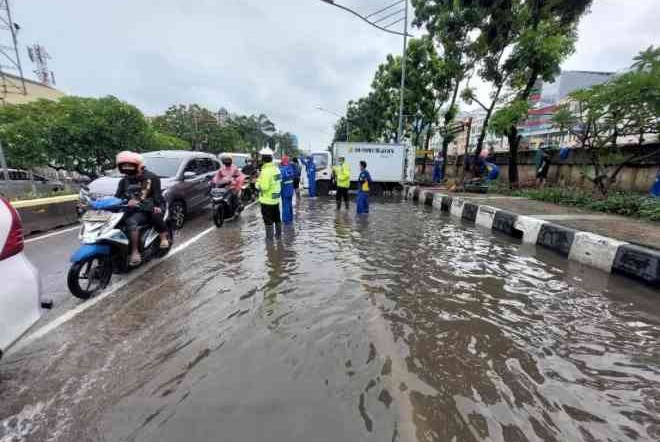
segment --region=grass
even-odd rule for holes
[[[541,189],[524,189],[512,191],[499,187],[491,190],[498,193],[502,193],[513,196],[520,196],[535,200],[553,203],[559,205],[577,207],[595,211],[655,221],[660,221],[660,198],[655,198],[649,195],[634,192],[618,191],[610,192],[606,199],[595,199],[590,192],[576,189],[553,187],[548,187]]]

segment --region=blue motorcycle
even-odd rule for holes
[[[81,217],[81,227],[79,235],[82,245],[71,257],[72,265],[69,270],[67,278],[68,287],[72,294],[81,299],[85,300],[97,294],[109,284],[113,273],[124,273],[132,269],[129,265],[130,255],[130,241],[123,222],[127,215],[137,209],[128,207],[125,201],[115,197],[111,197],[92,202],[90,208]],[[142,263],[146,263],[155,258],[160,258],[166,255],[170,249],[164,250],[160,248],[159,234],[151,223],[139,227],[140,234],[139,249],[142,256]],[[164,218],[167,225],[170,243],[170,248],[174,238],[173,231],[169,218],[169,210],[165,211]]]

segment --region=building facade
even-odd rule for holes
[[[0,101],[4,104],[23,104],[41,99],[56,100],[64,96],[64,93],[56,89],[38,82],[28,79],[24,79],[25,89],[25,95],[22,91],[22,83],[21,78],[4,72],[2,82],[0,86]]]

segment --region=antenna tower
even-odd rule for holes
[[[14,94],[27,95],[27,91],[17,45],[17,33],[21,28],[13,22],[10,7],[9,0],[0,0],[0,101],[5,102],[8,94]]]
[[[48,69],[48,61],[51,57],[43,46],[35,44],[28,47],[28,54],[30,59],[36,66],[36,70],[32,71],[36,74],[38,81],[44,85],[49,87],[55,84],[55,80],[54,73]]]

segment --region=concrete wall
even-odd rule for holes
[[[565,160],[561,160],[556,152],[553,156],[548,176],[548,183],[553,185],[568,186],[586,189],[592,188],[590,181],[583,176],[582,172],[594,173],[590,165],[587,151],[580,149],[572,149],[569,157]],[[642,192],[648,192],[654,183],[657,173],[660,168],[660,152],[654,156],[637,165],[626,167],[619,173],[615,185],[615,189]],[[521,183],[532,182],[536,179],[536,169],[535,162],[536,150],[532,151],[523,151],[519,153],[519,163],[518,170]],[[615,150],[626,156],[636,153],[644,154],[653,152],[660,149],[660,144],[655,143],[642,146],[619,148]],[[495,154],[495,162],[500,168],[500,179],[508,182],[508,152],[500,152]],[[421,165],[417,165],[417,181],[430,181],[433,167],[432,161],[428,161],[426,167],[426,174],[421,175]],[[454,157],[449,157],[447,172],[449,178],[454,178]],[[463,161],[463,156],[457,157],[460,165]]]

